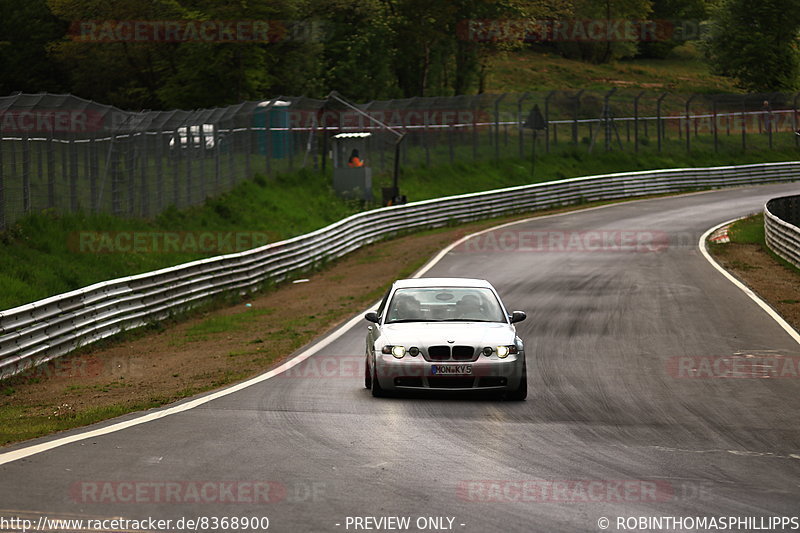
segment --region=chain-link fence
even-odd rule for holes
[[[127,112],[68,95],[17,95],[0,98],[0,230],[29,213],[43,210],[104,212],[133,217],[153,217],[171,205],[181,208],[202,203],[206,198],[229,190],[241,181],[259,174],[270,176],[303,168],[325,171],[331,166],[332,136],[342,132],[371,132],[366,140],[365,161],[378,176],[392,174],[397,137],[377,121],[406,133],[399,152],[401,166],[446,164],[461,161],[530,157],[535,148],[537,154],[562,150],[651,152],[747,150],[799,147],[797,94],[685,95],[620,89],[607,92],[560,91],[514,94],[419,98],[368,102],[354,110],[333,99],[322,100],[282,96],[269,100],[207,110]],[[527,126],[543,127],[537,132]]]

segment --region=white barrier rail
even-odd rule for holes
[[[800,268],[800,228],[795,224],[800,216],[800,196],[789,196],[771,199],[764,206],[764,221],[765,239],[767,246],[779,256]]]
[[[204,259],[144,274],[111,280],[0,312],[0,377],[10,376],[117,333],[157,321],[196,305],[212,296],[229,291],[244,293],[258,289],[264,282],[283,280],[289,272],[307,269],[323,261],[340,257],[362,246],[401,232],[466,222],[509,214],[581,203],[714,188],[800,180],[800,161],[724,167],[660,170],[591,176],[423,201],[378,209],[356,214],[313,232],[243,252]]]

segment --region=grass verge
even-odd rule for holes
[[[0,235],[0,311],[105,280],[149,271],[215,255],[222,252],[201,253],[189,247],[178,252],[96,253],[80,247],[80,235],[95,232],[113,234],[117,232],[260,232],[269,241],[280,240],[317,229],[361,210],[375,207],[341,199],[332,192],[329,177],[304,170],[270,179],[260,177],[243,183],[227,194],[207,200],[204,205],[183,210],[169,209],[153,220],[124,219],[102,214],[79,214],[59,215],[47,212],[30,215]],[[797,159],[796,149],[745,152],[731,148],[716,153],[702,145],[692,153],[676,150],[672,154],[616,152],[588,154],[585,147],[560,147],[553,153],[540,155],[536,162],[535,177],[531,177],[530,162],[517,159],[460,163],[445,166],[408,168],[402,177],[401,189],[412,201],[585,175],[675,167],[724,165]],[[388,184],[390,177],[383,175],[376,178],[375,189]]]
[[[709,243],[709,251],[720,264],[756,293],[780,314],[795,330],[800,330],[800,269],[778,256],[765,245],[763,214],[758,214],[736,221],[728,230],[730,243]]]

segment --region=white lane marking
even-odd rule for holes
[[[746,294],[788,333],[792,337],[794,341],[800,344],[800,334],[777,313],[774,309],[751,290],[727,271],[714,260],[708,251],[706,245],[707,238],[715,231],[722,227],[733,223],[747,217],[738,217],[738,218],[724,222],[706,231],[700,238],[698,245],[701,252],[708,262],[732,283]]]
[[[265,381],[299,364],[336,340],[361,321],[363,313],[360,313],[329,335],[296,356],[272,370],[243,382],[199,398],[182,403],[178,405],[151,413],[147,413],[135,418],[103,427],[48,441],[0,454],[0,465],[5,464],[51,450],[62,446],[112,433],[179,413],[184,412]],[[463,237],[442,250],[411,277],[421,277],[457,246],[470,239],[486,233],[514,225],[526,223],[536,219],[541,220],[614,207],[623,203],[627,204],[651,201],[661,199],[646,198],[620,202],[548,215],[529,217],[482,230]],[[714,191],[701,191],[683,196],[690,196],[709,193]],[[364,311],[372,310],[379,304],[376,302]]]
[[[51,450],[58,447],[112,433],[179,413],[184,412],[265,381],[288,370],[304,361],[336,340],[363,320],[363,313],[376,307],[380,302],[375,302],[329,335],[296,356],[270,371],[228,388],[152,413],[147,413],[135,418],[96,429],[48,441],[0,454],[0,465],[5,464]],[[469,239],[491,231],[537,219],[544,219],[617,206],[618,202],[610,204],[549,215],[534,216],[489,228],[463,237],[441,251],[415,273],[411,277],[421,277],[434,266],[455,247]],[[644,201],[649,199],[637,200]]]

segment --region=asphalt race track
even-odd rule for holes
[[[602,517],[611,520],[607,531],[620,531],[617,517],[760,517],[800,515],[800,376],[784,366],[800,355],[800,345],[744,293],[706,261],[696,243],[708,228],[732,218],[761,210],[767,198],[798,192],[798,184],[781,184],[637,201],[524,222],[455,248],[424,275],[482,277],[495,284],[509,308],[529,313],[517,329],[526,342],[529,400],[517,403],[476,396],[432,396],[374,399],[363,386],[364,333],[368,322],[362,321],[290,371],[189,410],[98,437],[78,441],[0,465],[0,517],[94,518],[171,519],[206,517],[269,517],[269,531],[356,531],[357,525],[379,529],[375,521],[356,521],[356,517],[410,517],[409,528],[383,521],[379,530],[438,531],[601,531]],[[612,241],[619,231],[666,237],[659,245],[624,251],[552,244],[539,251],[522,250],[513,240],[544,231],[578,240],[599,229]],[[729,359],[760,361],[731,377]],[[688,360],[697,362],[698,378],[683,366]],[[782,378],[770,373],[769,364],[782,364]]]

